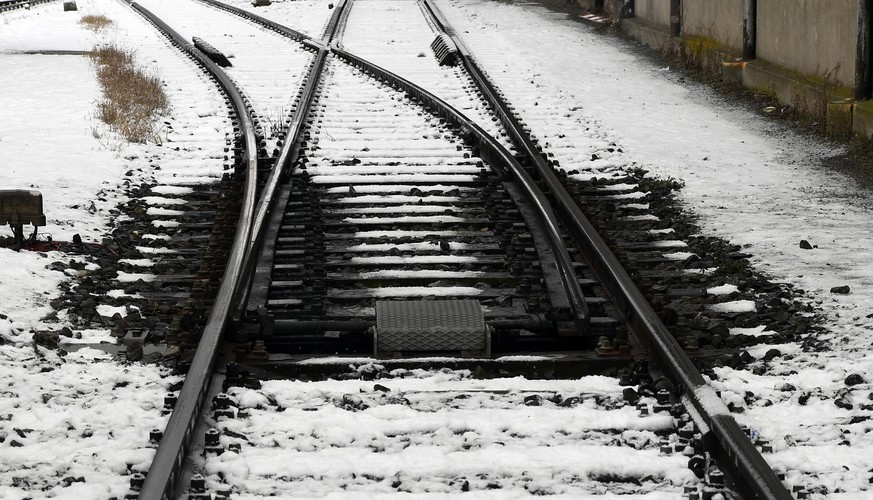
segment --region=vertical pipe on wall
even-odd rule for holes
[[[628,18],[635,17],[635,0],[625,0],[623,12],[621,18]]]
[[[743,57],[746,59],[752,59],[756,58],[757,13],[757,0],[744,0],[743,40]]]
[[[857,15],[857,38],[855,84],[855,99],[860,100],[870,99],[873,95],[873,68],[871,68],[871,56],[873,56],[871,49],[871,16],[873,16],[873,0],[858,0]]]
[[[670,9],[670,28],[672,36],[681,36],[681,0],[671,0]]]

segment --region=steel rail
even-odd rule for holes
[[[0,12],[12,11],[16,9],[49,2],[53,1],[55,0],[0,0]]]
[[[252,227],[251,243],[253,248],[258,248],[263,244],[271,216],[282,207],[275,207],[284,175],[298,155],[298,146],[303,134],[307,117],[323,73],[323,69],[330,51],[327,47],[335,32],[346,5],[346,0],[341,0],[335,9],[320,41],[316,41],[305,35],[299,40],[317,53],[307,73],[306,82],[298,99],[298,104],[290,119],[280,153],[262,189]],[[258,252],[250,252],[247,256],[243,268],[244,275],[236,294],[235,320],[240,320],[244,314],[258,262]],[[264,24],[280,33],[293,38],[289,33],[299,33],[295,31],[244,10],[235,8],[214,0],[199,0],[239,15],[254,22]]]
[[[241,94],[226,73],[201,52],[148,10],[134,2],[128,4],[153,24],[185,52],[189,54],[203,66],[215,79],[218,85],[229,98],[236,113],[243,140],[243,168],[241,172],[245,179],[242,196],[242,206],[233,243],[219,289],[193,359],[160,443],[139,495],[141,499],[163,499],[175,498],[183,469],[182,465],[193,440],[193,435],[202,412],[217,357],[222,336],[231,320],[232,303],[240,276],[245,255],[251,250],[250,241],[251,224],[254,213],[257,184],[257,148],[254,123],[248,113]]]
[[[589,320],[589,311],[571,259],[560,233],[560,228],[550,202],[531,176],[509,151],[477,124],[450,105],[425,89],[390,71],[345,50],[337,41],[331,45],[331,50],[341,58],[397,88],[402,90],[413,98],[438,111],[440,116],[474,136],[479,146],[480,156],[493,166],[499,165],[503,167],[522,189],[528,200],[535,208],[541,224],[546,230],[561,280],[566,294],[569,306],[579,327],[585,328]]]
[[[296,30],[294,30],[246,10],[215,0],[197,0],[216,8],[230,12],[236,15],[265,26],[285,36],[301,42],[312,41],[312,37]]]
[[[613,301],[632,331],[650,345],[654,352],[648,353],[658,359],[665,369],[684,390],[683,402],[711,432],[734,467],[741,489],[763,499],[789,499],[793,498],[781,481],[734,419],[713,388],[708,384],[643,295],[619,261],[564,187],[550,164],[537,149],[493,84],[475,62],[469,50],[432,0],[421,0],[437,24],[455,43],[461,60],[480,90],[496,112],[514,144],[534,165],[539,176],[556,202],[559,214],[592,259],[592,267],[612,296]]]
[[[349,62],[393,83],[398,88],[420,101],[439,110],[440,115],[475,136],[485,159],[491,164],[501,164],[518,183],[537,212],[549,238],[550,248],[555,257],[556,273],[560,278],[567,304],[573,316],[573,320],[583,331],[589,321],[589,311],[571,259],[561,236],[559,224],[548,200],[521,164],[501,145],[470,119],[428,91],[393,73],[345,50],[340,41],[330,41],[342,27],[341,20],[345,19],[350,11],[353,0],[342,0],[337,6],[327,25],[320,45],[330,45],[330,50]],[[200,0],[266,25],[280,32],[292,30],[244,10],[228,6],[216,0]],[[257,215],[256,233],[261,234],[263,223],[268,219],[269,211],[265,209]],[[291,147],[292,141],[287,141],[283,146],[283,154]],[[253,269],[254,261],[246,269]],[[267,184],[273,184],[272,176]]]

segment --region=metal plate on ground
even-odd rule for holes
[[[430,300],[426,301],[376,301],[376,321],[375,350],[377,356],[405,352],[460,352],[481,355],[489,350],[488,333],[481,304],[475,300]]]

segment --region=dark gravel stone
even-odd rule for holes
[[[708,330],[708,334],[715,336],[717,335],[725,338],[729,336],[729,327],[722,323],[715,323],[710,326]]]
[[[667,326],[673,326],[677,324],[679,316],[677,311],[674,309],[669,307],[665,307],[660,311],[659,316],[663,323]]]
[[[850,292],[850,287],[846,285],[842,285],[844,286],[839,286],[831,288],[831,293],[842,294],[849,294]]]
[[[524,406],[541,406],[543,399],[540,395],[529,395],[524,398]]]
[[[624,399],[630,404],[636,404],[640,397],[636,390],[632,388],[628,387],[623,390],[622,394]]]
[[[866,382],[862,375],[858,374],[851,374],[845,378],[845,384],[848,386],[852,386],[864,383]]]
[[[849,410],[853,409],[853,405],[845,399],[841,398],[834,401],[835,406],[836,406],[840,408]]]
[[[573,396],[575,397],[570,397],[566,399],[559,404],[560,407],[571,407],[575,406],[581,402],[580,398]]]
[[[391,389],[383,385],[379,384],[375,384],[374,386],[374,390],[376,391],[385,392],[391,392]]]
[[[50,331],[48,332],[38,332],[34,334],[33,339],[36,344],[47,348],[54,349],[58,347],[59,340],[59,336],[58,332]]]
[[[765,354],[763,358],[764,361],[770,361],[774,359],[782,356],[782,354],[780,350],[773,348],[774,349],[769,349]]]
[[[811,244],[806,240],[801,240],[799,244],[800,249],[810,250],[813,248]]]

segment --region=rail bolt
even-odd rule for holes
[[[708,475],[709,482],[714,486],[724,486],[724,474],[719,469],[713,468]]]
[[[627,369],[621,369],[619,376],[619,382],[620,386],[630,386],[634,385],[631,371]]]
[[[155,444],[159,444],[162,439],[163,434],[161,430],[157,428],[155,428],[150,431],[149,436],[150,443]]]
[[[191,478],[190,485],[190,489],[192,493],[204,493],[206,490],[206,486],[205,479],[201,474],[196,474]]]
[[[659,446],[659,451],[661,455],[670,455],[672,454],[674,450],[672,446],[668,442],[664,441],[662,441]]]
[[[217,409],[225,409],[229,408],[233,406],[233,402],[230,398],[226,393],[218,393],[213,399],[213,407]]]
[[[145,475],[137,472],[131,475],[129,479],[130,484],[130,488],[135,491],[141,490],[145,480]]]
[[[163,412],[166,413],[172,412],[173,409],[177,401],[177,395],[170,393],[165,395],[163,408]]]

